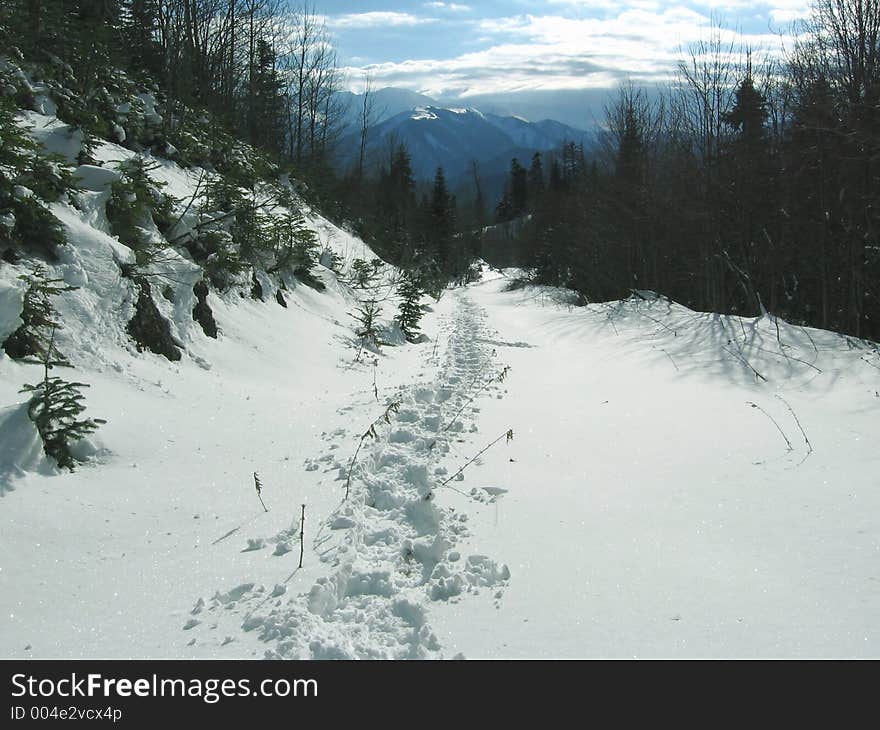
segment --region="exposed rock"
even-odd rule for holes
[[[151,296],[151,285],[144,279],[140,278],[136,280],[139,289],[139,294],[135,306],[135,313],[125,329],[135,342],[139,351],[147,350],[164,356],[171,361],[181,360],[181,353],[171,334],[170,326],[167,320],[163,318]]]
[[[262,285],[257,278],[256,273],[254,273],[252,279],[251,298],[256,300],[263,301],[263,290]]]
[[[2,344],[3,349],[9,357],[15,360],[21,360],[28,357],[34,357],[40,354],[39,340],[23,325],[10,334]]]
[[[305,268],[298,268],[293,272],[295,277],[301,282],[317,291],[322,292],[326,289],[326,286],[311,273],[311,271]]]
[[[197,299],[197,302],[193,310],[193,319],[200,325],[207,336],[216,339],[218,336],[218,329],[211,309],[207,302],[208,289],[207,285],[204,281],[200,281],[193,286],[193,291]]]
[[[287,308],[288,306],[283,294],[280,289],[276,291],[275,299],[282,307]]]

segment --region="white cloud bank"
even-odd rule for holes
[[[767,27],[766,32],[738,34],[739,40],[756,54],[780,52],[782,40],[769,26],[770,20],[792,20],[807,15],[810,0],[774,0],[768,3],[749,0],[708,0],[701,2],[668,4],[645,0],[614,2],[607,0],[549,0],[552,4],[608,9],[591,17],[574,18],[563,15],[522,15],[474,21],[467,26],[474,40],[485,48],[450,59],[419,59],[373,64],[368,67],[377,85],[400,86],[435,96],[470,96],[524,91],[608,88],[627,77],[637,81],[661,81],[672,76],[687,45],[707,38],[712,30],[712,13],[740,7],[752,10]],[[361,78],[365,68],[349,68],[352,80]],[[721,35],[731,40],[736,34],[730,29]]]

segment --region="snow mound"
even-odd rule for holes
[[[54,464],[45,454],[39,433],[29,417],[27,403],[0,409],[0,496],[14,489],[13,480],[24,476],[29,472],[36,472],[49,475],[56,471]]]

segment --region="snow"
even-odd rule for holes
[[[506,278],[488,278],[480,285],[448,292],[426,317],[430,343],[383,350],[378,367],[379,402],[372,393],[372,368],[354,364],[344,297],[302,288],[290,293],[295,308],[210,296],[223,336],[218,342],[192,336],[188,357],[176,365],[105,342],[109,367],[88,370],[90,412],[111,418],[98,434],[106,450],[99,463],[65,476],[47,476],[30,467],[0,503],[5,520],[2,580],[29,590],[2,593],[0,651],[5,656],[109,656],[337,658],[647,656],[877,656],[879,521],[873,475],[880,460],[870,442],[879,406],[876,355],[832,334],[780,325],[781,355],[772,320],[744,321],[694,313],[660,299],[574,309],[554,290],[503,291]],[[392,401],[401,407],[360,452],[350,500],[342,500],[344,480],[360,434]],[[515,439],[495,445],[446,488],[437,485],[510,427]],[[4,403],[17,400],[6,385],[24,381],[27,367],[1,360]],[[757,402],[781,425],[794,447],[790,453],[772,422],[746,403]],[[253,492],[252,471],[259,471],[269,512],[263,512]],[[304,568],[298,569],[301,504],[306,504]],[[796,411],[814,450],[811,454],[790,413],[777,394]],[[491,379],[505,365],[513,367],[502,384]],[[769,380],[758,381],[741,356]],[[475,393],[452,428],[443,430]]]
[[[76,130],[52,116],[40,114],[32,111],[23,111],[18,115],[23,123],[29,127],[29,132],[34,139],[41,143],[48,153],[59,155],[69,163],[74,163],[82,145],[83,135],[82,130]]]
[[[880,646],[876,619],[880,612],[880,524],[875,476],[880,460],[872,438],[880,408],[878,355],[839,335],[780,324],[780,341],[773,320],[741,320],[695,313],[663,300],[567,309],[549,289],[502,293],[503,280],[495,279],[469,292],[500,332],[498,348],[512,368],[505,400],[481,402],[481,431],[492,433],[514,425],[517,439],[508,449],[486,453],[481,469],[464,482],[502,484],[509,490],[497,504],[471,512],[469,547],[503,557],[513,576],[500,604],[486,595],[459,608],[435,610],[432,623],[448,653],[463,651],[468,657],[840,657],[877,656]],[[746,403],[758,403],[783,427],[794,448],[790,453],[773,423]],[[797,415],[814,450],[810,451],[786,402]],[[741,358],[747,359],[769,382],[759,381]],[[459,494],[451,495],[462,510],[469,505]],[[530,348],[507,346],[525,340]]]
[[[211,340],[191,318],[198,268],[180,256],[162,263],[153,297],[185,354],[178,363],[137,351],[125,331],[136,293],[117,265],[132,254],[110,234],[103,208],[116,162],[133,154],[109,142],[96,149],[101,168],[78,168],[86,187],[79,209],[60,202],[52,205],[70,240],[48,273],[80,288],[56,298],[62,322],[57,342],[86,384],[87,415],[109,420],[85,446],[90,461],[71,474],[55,469],[42,453],[19,388],[40,377],[40,367],[0,359],[0,657],[424,658],[465,657],[876,656],[880,653],[880,502],[875,432],[880,404],[880,358],[876,349],[841,335],[793,326],[767,316],[754,320],[693,312],[648,291],[622,302],[573,307],[571,294],[542,287],[507,291],[512,273],[486,271],[482,283],[449,290],[425,312],[422,343],[390,346],[357,362],[354,313],[359,295],[345,284],[354,259],[374,260],[369,246],[312,210],[306,216],[322,244],[342,258],[341,276],[319,266],[324,293],[287,279],[286,309],[276,304],[268,277],[264,303],[231,291],[207,296],[221,333]],[[17,328],[23,287],[17,266],[0,265],[0,336]],[[179,200],[191,197],[203,173],[163,161],[154,173]],[[397,271],[383,264],[378,288],[391,292]],[[384,302],[383,325],[390,328],[394,297]],[[266,512],[255,494],[253,473],[259,472]]]
[[[4,496],[5,492],[12,491],[15,478],[22,476],[29,472],[52,474],[55,470],[54,465],[45,457],[38,432],[28,416],[26,403],[0,409],[0,497]]]
[[[0,342],[4,341],[11,334],[22,324],[20,313],[26,287],[24,283],[15,277],[5,276],[1,266],[0,269]]]
[[[114,169],[89,165],[81,165],[75,169],[74,175],[77,183],[82,189],[97,192],[102,192],[109,189],[112,184],[121,178],[120,173]]]
[[[418,107],[411,113],[411,119],[418,121],[427,120],[435,120],[439,117],[432,111],[430,107]]]

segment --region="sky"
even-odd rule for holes
[[[599,97],[629,78],[642,86],[669,79],[688,44],[706,38],[715,18],[731,31],[738,30],[747,44],[758,52],[778,51],[793,22],[808,15],[810,0],[709,0],[697,1],[623,0],[501,0],[448,2],[416,0],[316,0],[316,12],[325,16],[353,92],[362,89],[365,72],[370,70],[374,88],[389,86],[411,89],[439,99],[467,102],[504,101],[515,114],[517,107],[531,104]]]

